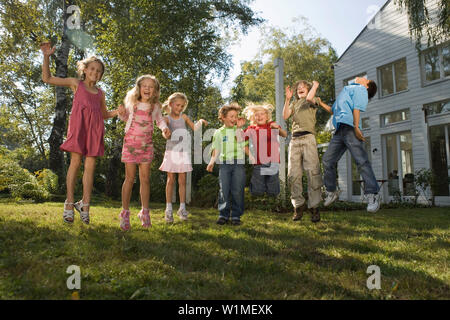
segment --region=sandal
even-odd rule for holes
[[[66,209],[66,205],[74,205],[74,203],[71,203],[67,202],[67,198],[64,203],[63,221],[67,223],[73,223],[74,221],[74,212],[73,208],[69,210],[70,209]]]
[[[142,225],[142,227],[147,228],[151,226],[150,211],[149,209],[143,209],[139,212],[138,216],[141,221]]]
[[[89,204],[83,203],[83,202],[81,199],[80,201],[75,203],[74,206],[75,209],[80,213],[80,217],[83,223],[88,224],[89,224],[90,220],[89,216],[89,212],[88,210],[84,211],[81,209],[84,207],[89,207]]]
[[[120,228],[124,231],[128,231],[130,228],[130,219],[129,221],[130,212],[129,210],[125,210],[123,208],[119,215],[120,223]]]

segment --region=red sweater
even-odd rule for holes
[[[278,130],[270,128],[271,122],[261,126],[255,125],[251,125],[244,131],[246,141],[250,138],[257,154],[256,157],[258,165],[270,163],[280,163],[279,144],[278,139],[278,135],[274,133]]]

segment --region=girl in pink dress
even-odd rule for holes
[[[128,92],[124,101],[125,107],[122,105],[118,107],[119,118],[126,122],[125,134],[122,151],[122,160],[125,164],[125,179],[122,188],[122,209],[119,215],[120,223],[120,228],[125,231],[130,230],[130,212],[129,207],[136,171],[136,164],[139,168],[140,193],[142,208],[138,215],[144,228],[148,228],[151,224],[149,205],[150,189],[150,183],[149,179],[151,163],[153,159],[153,145],[152,141],[153,129],[153,121],[156,121],[158,126],[163,132],[163,135],[167,140],[171,134],[161,114],[161,106],[159,101],[160,91],[160,85],[157,79],[151,75],[143,75],[137,79],[135,87]]]
[[[44,56],[42,70],[42,78],[44,82],[52,85],[69,87],[74,91],[74,96],[66,140],[59,148],[64,151],[71,153],[71,160],[66,177],[67,193],[67,198],[64,204],[63,221],[72,224],[74,220],[74,207],[80,214],[81,219],[85,224],[89,224],[89,206],[92,190],[96,158],[104,155],[104,119],[112,118],[117,115],[117,110],[107,112],[105,96],[102,90],[95,85],[101,79],[105,69],[102,61],[94,56],[77,62],[79,78],[62,78],[52,76],[49,67],[49,58],[55,50],[49,42],[40,44]],[[74,192],[78,173],[83,157],[85,157],[83,179],[83,198],[78,202],[74,203]]]
[[[186,124],[194,131],[200,129],[202,124],[207,125],[207,121],[200,119],[195,125],[183,112],[187,108],[188,100],[185,94],[177,92],[170,96],[163,105],[163,110],[169,115],[163,118],[170,130],[172,138],[166,142],[166,149],[163,161],[159,169],[163,171],[167,172],[166,195],[166,201],[165,220],[169,223],[173,222],[172,204],[171,200],[176,176],[178,174],[180,205],[178,212],[179,217],[183,221],[187,220],[188,213],[185,206],[186,192],[186,172],[192,171],[191,159],[190,136],[186,128]]]

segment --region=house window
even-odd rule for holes
[[[409,109],[405,109],[403,110],[397,111],[381,115],[381,122],[382,126],[386,126],[387,125],[404,121],[409,120],[410,120],[410,111]]]
[[[450,146],[450,125],[443,125],[439,126],[434,126],[430,127],[429,131],[430,143],[430,151],[431,167],[434,173],[440,179],[436,179],[436,184],[433,189],[436,196],[449,196],[450,194],[448,179],[450,167],[449,168]]]
[[[406,132],[404,133],[388,135],[384,137],[385,151],[385,161],[388,180],[388,191],[390,196],[413,196],[415,193],[414,180],[413,165],[412,142],[412,137],[410,132]]]
[[[350,83],[354,83],[356,79],[357,77],[358,79],[358,77],[367,79],[367,73],[361,73],[361,74],[354,76],[350,78],[348,78],[345,80],[344,81],[344,86],[346,86],[350,84]]]
[[[395,93],[404,91],[408,89],[407,69],[406,58],[402,59],[384,66],[378,68],[379,77],[381,85],[381,96],[387,96]]]
[[[444,113],[449,112],[450,112],[450,100],[443,100],[445,101],[436,102],[424,105],[423,109],[425,113],[425,116],[427,116]]]
[[[424,78],[426,84],[437,80],[444,79],[450,77],[450,43],[443,46],[433,48],[423,51],[421,56],[422,62],[422,66]]]
[[[363,129],[370,129],[370,118],[362,118],[361,123],[362,130]]]
[[[356,163],[353,157],[351,157],[352,175],[352,194],[356,196],[360,196],[361,194],[361,190],[362,186],[361,183],[362,177],[361,177]],[[372,161],[371,154],[371,146],[370,137],[365,137],[364,147],[368,155],[369,160],[370,162]]]

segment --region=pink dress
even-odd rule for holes
[[[88,92],[83,81],[80,81],[74,96],[71,114],[70,116],[66,141],[59,147],[62,151],[79,153],[85,156],[94,157],[103,156],[104,152],[104,121],[101,109],[101,104],[103,93],[101,89],[97,88],[98,92],[96,94]]]
[[[134,111],[132,114],[131,124],[125,135],[122,150],[122,162],[127,163],[150,163],[153,159],[153,144],[152,140],[153,130],[153,120],[152,113],[150,113],[151,104],[139,103],[134,107]]]

